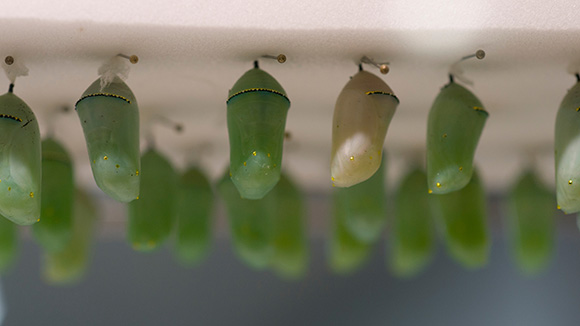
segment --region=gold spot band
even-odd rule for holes
[[[369,95],[385,95],[393,97],[397,102],[397,103],[401,103],[400,102],[397,96],[392,93],[385,92],[381,91],[369,91],[364,94]]]
[[[236,93],[230,96],[226,102],[228,104],[233,98],[242,94],[253,92],[267,92],[282,96],[284,98],[289,102],[291,102],[290,101],[286,95],[278,91],[270,89],[262,88],[249,88],[251,89],[246,89]]]
[[[75,111],[76,109],[76,108],[81,101],[87,98],[94,97],[99,97],[103,96],[104,97],[111,97],[120,99],[125,101],[130,104],[131,104],[131,101],[128,99],[122,96],[116,94],[108,93],[92,93],[94,94],[89,94],[82,97],[76,102],[75,107]]]
[[[0,118],[12,119],[13,120],[20,122],[22,122],[22,119],[19,118],[11,115],[4,114],[0,114]]]
[[[490,114],[481,107],[475,106],[474,105],[473,110],[485,113],[487,115],[488,115]]]

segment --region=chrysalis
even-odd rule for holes
[[[2,216],[0,216],[0,273],[4,272],[11,267],[14,263],[18,253],[18,230],[15,224]]]
[[[335,206],[332,224],[332,232],[330,237],[328,246],[329,262],[330,267],[335,273],[342,274],[349,274],[354,272],[360,268],[369,258],[373,245],[368,243],[362,242],[352,235],[345,225],[336,206]]]
[[[364,71],[360,71],[348,82],[338,97],[335,108],[333,120],[332,135],[331,170],[331,179],[334,185],[341,187],[349,187],[368,179],[376,172],[381,164],[382,150],[388,127],[398,105],[399,101],[391,89],[383,80],[371,73]]]
[[[99,188],[112,198],[122,202],[129,202],[139,197],[139,175],[140,171],[139,148],[139,114],[136,100],[131,90],[119,77],[115,77],[111,82],[101,89],[101,79],[96,80],[83,94],[76,104],[76,108],[84,133],[94,178]]]
[[[72,214],[74,199],[74,190],[73,167],[68,153],[60,144],[53,139],[49,138],[42,141],[42,184],[41,188],[42,192],[40,221],[33,226],[33,235],[43,249],[49,252],[56,252],[62,250],[69,241],[72,233]]]
[[[384,161],[380,166],[379,170],[369,179],[349,188],[340,188],[334,189],[334,200],[335,210],[343,220],[344,227],[348,230],[351,235],[360,241],[366,243],[374,243],[380,236],[384,229],[387,219],[386,204],[386,196],[384,184]],[[381,162],[380,155],[377,161]]]
[[[390,253],[388,261],[389,267],[395,275],[403,277],[411,277],[420,272],[431,260],[435,249],[435,233],[431,207],[429,200],[431,199],[427,192],[427,178],[424,172],[419,169],[414,169],[403,179],[396,196],[396,209],[390,232]]]
[[[444,194],[461,189],[467,185],[473,175],[473,159],[478,142],[488,115],[480,101],[469,90],[450,80],[450,83],[444,86],[434,102],[429,114],[427,130],[427,173],[429,190],[436,194]]]
[[[436,218],[441,224],[446,241],[448,251],[451,257],[466,267],[471,268],[476,268],[481,267],[487,263],[490,249],[490,242],[489,233],[486,220],[486,203],[484,189],[475,170],[473,176],[467,186],[460,190],[447,194],[434,196],[434,201]]]
[[[513,252],[518,265],[523,272],[530,274],[534,274],[546,267],[553,253],[555,227],[554,214],[555,201],[553,195],[538,179],[531,171],[527,171],[518,180],[511,192],[510,198],[510,214],[508,214],[508,228],[511,239]]]
[[[238,191],[227,173],[226,173],[219,182],[218,187],[219,192],[225,203],[227,212],[231,235],[231,239],[234,250],[240,259],[254,269],[264,269],[269,266],[274,250],[272,243],[272,219],[268,215],[263,200],[250,200],[241,198]]]
[[[577,82],[567,93],[560,105],[556,120],[555,135],[555,154],[557,203],[561,210],[568,214],[580,212],[580,130],[579,126],[580,122],[580,82]]]
[[[197,264],[207,256],[211,243],[212,215],[213,202],[214,196],[209,181],[199,169],[195,167],[190,167],[181,177],[178,184],[178,201],[176,207],[176,234],[175,251],[176,255],[181,262],[187,265],[193,265]]]
[[[89,196],[83,191],[77,190],[75,197],[73,224],[72,235],[69,241],[63,249],[57,252],[46,252],[43,269],[43,274],[45,281],[51,284],[64,284],[78,281],[84,276],[89,260],[90,247],[93,237],[93,233],[96,220],[96,210]]]
[[[261,199],[275,186],[279,179],[282,157],[286,118],[290,103],[282,86],[269,74],[258,68],[257,63],[255,68],[248,71],[238,80],[229,92],[229,97],[227,103],[227,119],[230,147],[230,167],[231,179],[242,197],[248,199]]]
[[[128,239],[134,249],[141,251],[150,251],[160,246],[168,237],[171,231],[175,214],[175,197],[177,185],[177,176],[171,164],[162,156],[153,149],[148,149],[141,158],[143,171],[140,184],[140,194],[137,200],[130,202],[128,206],[129,210]]]
[[[36,223],[40,216],[41,198],[40,188],[41,180],[41,144],[38,124],[34,114],[26,103],[10,91],[0,97],[0,214],[18,224],[25,225]]]

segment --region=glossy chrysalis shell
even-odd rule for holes
[[[335,212],[342,218],[344,227],[348,230],[351,235],[360,241],[366,243],[373,243],[379,238],[384,229],[387,220],[386,203],[386,195],[384,183],[384,161],[377,172],[367,180],[349,188],[334,188],[334,198]],[[379,162],[381,161],[379,156]]]
[[[336,273],[343,274],[347,274],[352,273],[359,269],[368,259],[374,244],[365,243],[359,240],[351,234],[344,224],[343,218],[340,216],[341,212],[337,210],[336,201],[334,201],[335,205],[333,216],[332,227],[327,250],[328,250],[330,268]]]
[[[561,210],[568,214],[575,213],[580,211],[580,112],[580,82],[577,82],[567,93],[560,105],[557,115],[555,130],[555,156],[557,204]]]
[[[480,101],[468,90],[455,82],[451,82],[443,87],[435,100],[429,113],[427,131],[427,167],[428,187],[434,194],[444,194],[461,189],[467,185],[473,175],[473,159],[478,142],[488,115]]]
[[[555,226],[555,201],[552,192],[548,190],[532,172],[526,171],[519,179],[513,188],[509,197],[510,211],[507,224],[514,254],[517,264],[523,272],[530,274],[537,273],[547,266],[553,253]]]
[[[84,276],[90,257],[90,248],[93,238],[94,229],[96,222],[97,216],[95,207],[90,198],[85,192],[77,189],[75,197],[72,235],[69,241],[63,249],[57,252],[47,252],[45,256],[43,268],[43,276],[46,282],[52,284],[65,284],[79,281]]]
[[[191,167],[182,175],[178,183],[178,188],[176,210],[176,240],[174,248],[177,258],[183,263],[187,265],[193,265],[197,264],[206,257],[211,245],[212,214],[214,197],[210,183],[203,173],[197,167]]]
[[[490,238],[486,220],[486,202],[484,190],[476,171],[474,171],[473,176],[467,186],[460,190],[447,194],[433,196],[434,210],[437,220],[441,225],[446,242],[448,251],[451,257],[464,266],[470,268],[476,268],[481,267],[487,263],[490,249]]]
[[[341,92],[336,102],[333,119],[331,163],[331,179],[334,185],[340,187],[349,187],[368,179],[376,172],[381,164],[382,150],[388,127],[398,105],[399,101],[389,86],[380,78],[371,73],[364,71],[360,71],[348,82]]]
[[[402,181],[397,193],[395,201],[396,206],[389,237],[390,247],[390,253],[388,261],[390,268],[395,275],[403,277],[411,277],[420,272],[431,261],[435,247],[435,229],[430,201],[430,197],[427,191],[427,178],[425,173],[419,169],[414,169]]]
[[[65,149],[57,142],[53,139],[49,138],[42,141],[42,184],[41,188],[42,192],[40,221],[33,226],[33,235],[43,249],[49,252],[54,252],[62,250],[69,241],[72,234],[72,214],[74,202],[74,180],[72,163],[69,155]]]
[[[94,178],[99,188],[112,198],[122,202],[130,202],[139,196],[140,151],[139,146],[139,112],[135,97],[127,85],[120,78],[115,77],[112,82],[101,89],[101,79],[96,80],[83,94],[76,104],[76,108],[84,133]]]
[[[153,149],[148,149],[141,158],[142,166],[142,173],[140,185],[140,194],[138,199],[129,203],[128,239],[134,249],[141,251],[149,251],[159,247],[168,237],[172,229],[173,223],[175,216],[175,197],[177,189],[177,176],[171,164],[161,155]]]
[[[18,252],[18,230],[16,225],[11,221],[7,219],[0,215],[0,272],[4,272],[11,267],[14,263],[16,259]]]
[[[41,198],[41,144],[38,123],[29,106],[13,93],[10,92],[0,96],[0,215],[20,225],[30,225],[36,223],[40,216]]]
[[[230,167],[231,179],[242,197],[248,199],[259,199],[264,197],[277,183],[280,177],[286,118],[290,103],[282,86],[269,74],[258,68],[253,68],[247,72],[237,81],[229,92],[229,97],[227,103],[227,119],[230,148]]]

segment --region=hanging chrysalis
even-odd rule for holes
[[[378,171],[369,179],[349,188],[338,188],[334,189],[334,199],[335,211],[342,217],[344,226],[352,236],[364,243],[374,243],[380,236],[384,229],[387,219],[386,204],[386,195],[384,183],[384,159]],[[381,161],[379,156],[379,162]]]
[[[555,201],[553,195],[531,171],[526,171],[519,179],[513,188],[509,197],[510,205],[510,211],[508,215],[508,228],[511,239],[513,252],[517,263],[521,270],[528,274],[536,274],[547,266],[553,253],[555,227],[554,214]]]
[[[369,259],[373,245],[359,240],[351,234],[344,224],[343,219],[335,204],[334,215],[332,223],[332,232],[329,239],[328,247],[329,263],[330,267],[335,273],[342,274],[349,274],[354,272],[360,268]]]
[[[116,57],[100,70],[101,78],[97,79],[83,94],[76,104],[76,108],[84,133],[93,174],[95,181],[101,190],[114,199],[123,202],[129,202],[139,197],[139,175],[140,171],[139,148],[139,113],[136,99],[132,92],[119,76],[125,68],[121,58]]]
[[[264,205],[264,200],[250,200],[241,198],[239,193],[227,172],[221,179],[218,184],[218,190],[225,203],[227,212],[232,244],[235,252],[242,261],[252,268],[257,269],[263,269],[269,266],[274,250],[272,243],[272,218],[267,214],[267,210]]]
[[[187,265],[196,265],[206,257],[211,245],[212,213],[214,195],[208,180],[198,167],[190,167],[181,177],[178,184],[178,189],[176,209],[176,240],[174,249],[177,257],[183,263]]]
[[[96,210],[89,196],[83,191],[77,189],[75,197],[72,235],[69,241],[63,249],[57,252],[48,252],[45,256],[43,268],[43,277],[47,283],[54,284],[65,284],[79,281],[84,276],[90,257],[90,246],[92,242],[95,223],[96,223]]]
[[[577,75],[578,81],[567,93],[560,105],[556,119],[555,134],[555,155],[557,206],[567,214],[579,212],[580,208],[580,130],[579,126],[580,120],[580,75]]]
[[[142,165],[142,175],[140,185],[140,194],[137,200],[130,202],[128,206],[129,217],[128,228],[128,239],[134,249],[141,251],[150,251],[159,247],[168,237],[172,229],[173,223],[175,216],[175,198],[177,187],[177,176],[171,164],[161,155],[153,149],[149,149],[143,155],[141,159]]]
[[[484,266],[487,263],[490,249],[490,239],[486,219],[486,203],[484,190],[476,171],[474,171],[473,176],[467,186],[460,190],[448,194],[433,196],[434,210],[436,216],[436,220],[441,224],[447,246],[448,251],[452,258],[464,266],[470,268],[476,268]]]
[[[62,250],[70,240],[73,225],[72,220],[72,214],[74,199],[74,187],[73,166],[69,155],[62,145],[53,139],[49,138],[42,141],[42,184],[41,188],[42,192],[40,221],[33,226],[33,235],[43,249],[49,252],[56,252]]]
[[[230,148],[230,167],[231,179],[242,197],[248,199],[261,199],[276,185],[280,177],[286,118],[290,103],[282,86],[270,75],[259,68],[256,60],[255,67],[247,72],[237,81],[229,92],[229,97],[227,101],[227,119]]]
[[[444,194],[461,189],[469,183],[473,173],[473,160],[476,148],[485,123],[489,114],[484,109],[482,104],[474,94],[454,81],[454,75],[450,73],[450,82],[442,88],[434,102],[429,113],[427,131],[427,173],[429,190],[436,194]],[[486,54],[480,49],[475,55],[464,57],[464,59],[475,56],[481,59]],[[479,56],[482,51],[483,55]]]
[[[388,264],[392,272],[398,277],[410,277],[419,273],[431,261],[435,247],[435,232],[427,188],[427,178],[424,172],[419,169],[414,169],[403,179],[396,196],[396,206],[389,238],[390,245],[389,250]]]
[[[350,187],[368,179],[378,170],[381,164],[382,150],[388,127],[398,105],[399,101],[389,86],[380,78],[371,73],[362,70],[360,65],[360,70],[346,85],[341,92],[337,100],[334,111],[332,131],[331,178],[333,185],[340,187]]]
[[[0,273],[3,273],[13,265],[18,254],[18,230],[15,224],[2,216],[0,216]]]

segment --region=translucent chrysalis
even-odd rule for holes
[[[557,115],[555,130],[555,155],[557,203],[561,210],[568,214],[580,212],[580,130],[579,126],[580,122],[580,82],[577,82],[567,93],[560,105]]]
[[[74,200],[74,180],[72,163],[69,155],[62,145],[49,137],[42,142],[42,184],[41,188],[42,192],[40,221],[33,226],[33,234],[36,240],[45,251],[52,252],[56,252],[62,250],[69,241],[72,234],[72,215]]]
[[[367,180],[349,188],[335,188],[333,201],[335,206],[335,211],[343,220],[344,227],[348,230],[351,235],[360,241],[366,243],[373,243],[378,239],[383,231],[387,220],[386,204],[386,195],[384,183],[384,161],[377,172]],[[379,156],[379,162],[381,161]]]
[[[208,180],[199,168],[191,167],[182,175],[178,183],[178,201],[176,205],[176,240],[174,248],[176,255],[181,262],[187,265],[193,265],[198,263],[206,257],[211,245],[212,219],[212,212],[214,196],[211,186]]]
[[[142,169],[142,174],[140,184],[140,194],[138,199],[129,203],[128,239],[134,249],[141,251],[149,251],[159,247],[168,237],[172,229],[173,223],[175,216],[175,198],[177,187],[177,176],[171,164],[161,155],[153,149],[149,149],[143,155],[141,159]]]
[[[480,101],[469,90],[451,80],[450,83],[443,87],[434,102],[429,113],[427,131],[427,167],[428,187],[434,194],[444,194],[461,189],[467,185],[473,175],[473,159],[478,142],[488,115]]]
[[[28,225],[36,223],[40,216],[41,198],[41,144],[38,124],[33,112],[25,102],[11,92],[0,96],[0,214],[14,222],[21,225]]]
[[[523,272],[530,274],[537,273],[547,266],[553,253],[555,226],[555,201],[552,192],[546,188],[531,171],[527,171],[521,176],[512,189],[509,197],[510,211],[507,215],[507,224],[513,251],[517,264]]]
[[[335,206],[333,216],[332,227],[327,250],[328,250],[330,268],[336,273],[343,274],[347,274],[352,273],[359,269],[369,258],[373,245],[368,243],[363,242],[354,237],[346,227],[340,213]]]
[[[476,268],[481,267],[487,263],[490,249],[490,238],[486,220],[486,202],[484,190],[476,171],[474,171],[473,176],[467,186],[457,191],[447,194],[433,196],[434,210],[437,219],[441,224],[447,246],[448,251],[451,257],[464,266],[470,268]]]
[[[17,227],[14,223],[0,215],[0,272],[4,272],[13,265],[17,256],[18,252],[18,231]]]
[[[276,185],[280,177],[286,118],[290,103],[283,88],[271,75],[256,67],[248,71],[237,81],[229,92],[229,97],[227,101],[227,119],[230,148],[230,167],[231,179],[242,197],[248,199],[261,199]]]
[[[399,187],[395,201],[396,206],[390,230],[388,264],[391,270],[395,275],[403,277],[411,277],[420,272],[431,261],[435,247],[435,231],[430,202],[430,197],[427,191],[427,178],[425,173],[419,169],[414,169],[404,178]]]
[[[140,153],[139,148],[139,112],[135,97],[127,85],[118,77],[114,77],[112,82],[101,88],[101,79],[96,80],[83,94],[76,104],[76,108],[84,133],[89,155],[92,170],[95,181],[101,190],[114,199],[123,202],[130,202],[139,196]]]
[[[389,86],[380,78],[371,73],[364,71],[360,71],[348,82],[341,92],[337,100],[334,111],[332,131],[331,176],[332,183],[339,187],[349,187],[368,179],[376,172],[381,164],[382,150],[388,127],[398,105],[399,101]]]

